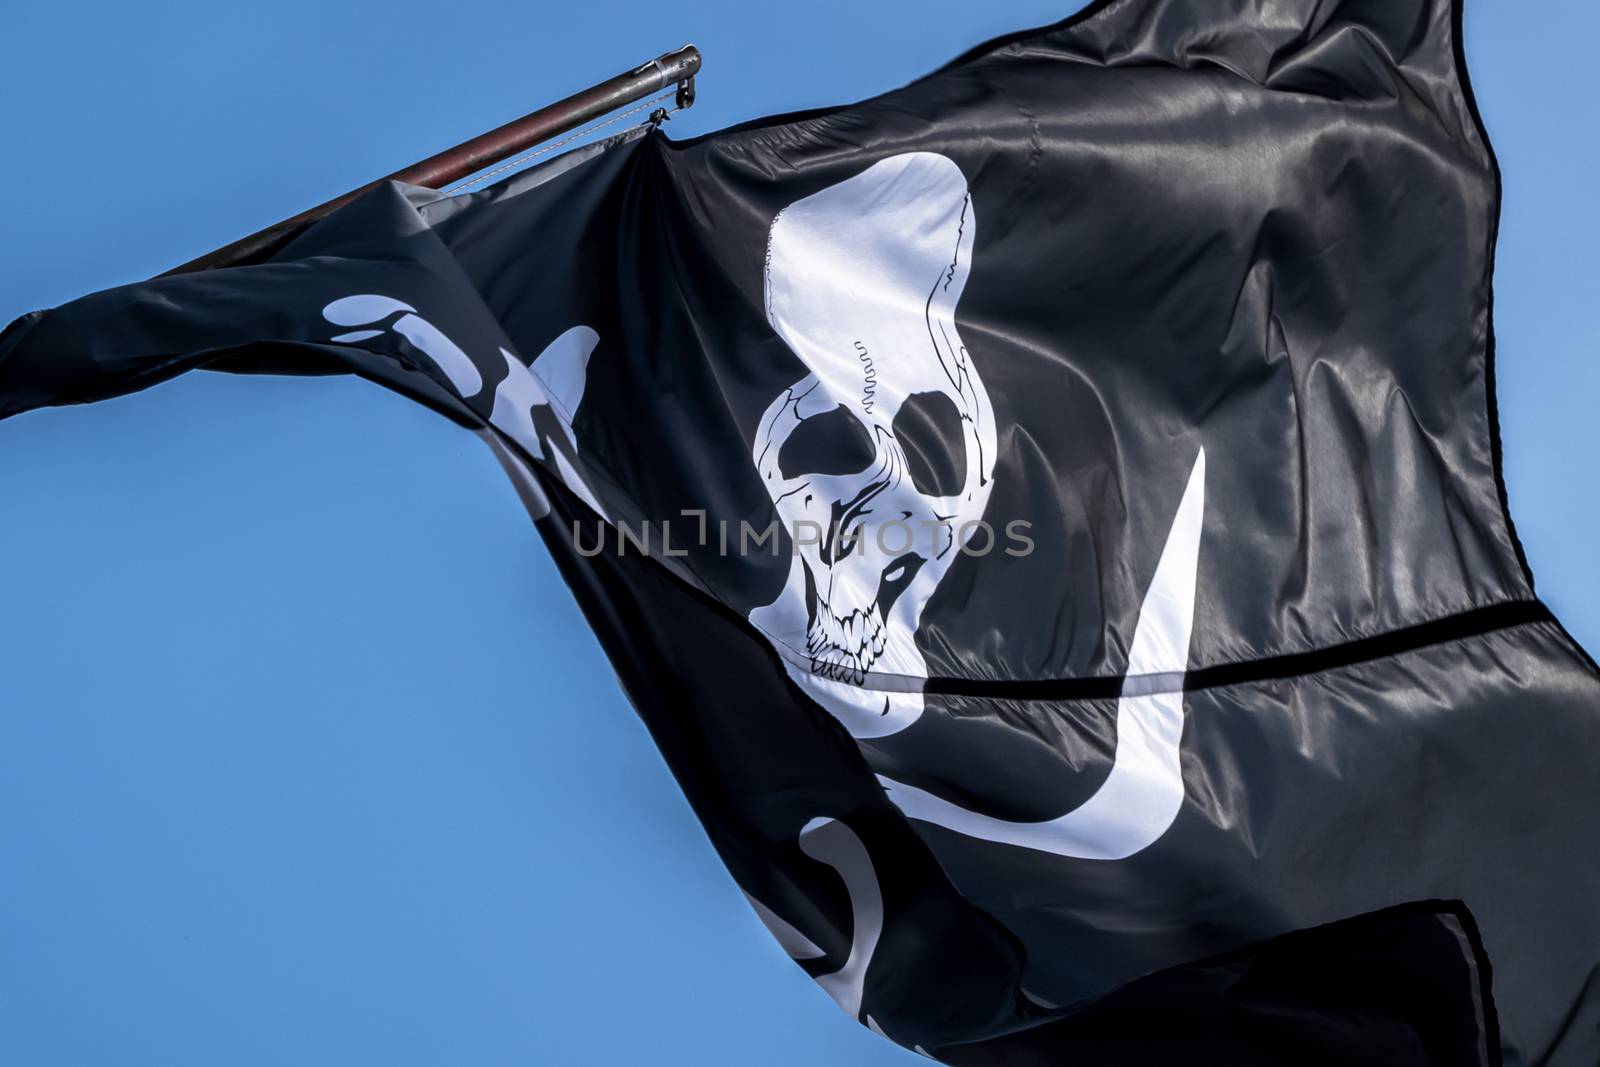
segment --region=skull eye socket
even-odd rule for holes
[[[777,462],[781,474],[785,480],[808,475],[847,475],[863,470],[876,459],[875,443],[865,426],[842,404],[835,409],[803,419],[780,447]]]
[[[966,472],[966,444],[960,414],[953,401],[942,392],[923,392],[908,397],[896,415],[892,428],[905,454],[909,474],[917,491],[925,496],[948,497],[958,495],[964,487]]]

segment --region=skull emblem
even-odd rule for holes
[[[984,514],[992,483],[996,436],[987,394],[956,329],[954,313],[970,268],[975,222],[965,179],[955,163],[941,155],[919,152],[890,157],[781,211],[770,228],[765,287],[768,321],[811,372],[773,399],[760,422],[752,448],[755,467],[795,548],[787,584],[776,601],[749,616],[781,653],[792,677],[859,738],[886,736],[910,725],[922,712],[921,682],[928,670],[914,638],[925,606]]]

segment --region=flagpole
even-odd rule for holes
[[[689,107],[694,101],[694,78],[701,66],[701,53],[690,44],[480,135],[165,272],[162,277],[240,265],[263,258],[315,222],[387,181],[397,181],[435,189],[447,186],[531,146],[577,128],[595,118],[677,83],[677,107]]]

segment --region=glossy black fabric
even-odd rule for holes
[[[847,1010],[893,1039],[955,1062],[1301,1063],[1600,1063],[1600,852],[1593,845],[1600,790],[1600,674],[1537,603],[1502,501],[1493,415],[1489,287],[1500,190],[1460,63],[1460,9],[1444,0],[1116,0],[1053,27],[989,44],[905,89],[831,112],[780,118],[686,142],[634,133],[467,197],[388,186],[324,221],[265,264],[114,289],[15,323],[0,340],[0,415],[129,392],[194,367],[269,373],[355,372],[428,404],[534,465],[555,510],[540,528],[730,871],[758,905],[804,936],[801,963],[837,996],[869,913],[881,925]],[[786,527],[768,552],[680,541],[684,555],[592,552],[598,505],[615,526],[715,524],[769,526],[783,507],[763,481],[764,414],[813,367],[778,323],[771,272],[779,218],[912,155],[963,182],[957,346],[981,378],[995,435],[985,518],[1026,523],[1035,550],[954,558],[914,618],[917,674],[871,662],[853,686],[870,694],[922,694],[914,723],[879,735],[819,701],[796,661],[753,619],[781,599],[803,553]],[[1182,691],[1181,806],[1159,836],[1111,860],[1019,847],[906,815],[879,775],[1011,824],[1039,824],[1088,804],[1114,776],[1125,695]],[[1163,671],[1135,671],[1135,634],[1202,448],[1204,503],[1187,655]],[[325,308],[353,294],[381,294],[414,310],[470,358],[483,387],[464,391],[441,362],[385,324],[345,341]],[[580,404],[520,400],[525,436],[510,432],[504,384],[580,323],[596,335]],[[846,826],[872,863],[879,909],[805,843],[815,819]],[[924,481],[952,480],[981,453],[947,442],[914,453]]]
[[[1469,917],[1440,902],[1421,902],[1285,936],[1258,950],[1195,963],[1141,979],[1091,1007],[1059,1021],[949,1053],[951,1062],[969,1067],[1059,1064],[1061,1049],[1070,1048],[1082,1061],[1105,1067],[1113,1065],[1279,1063],[1308,1067],[1396,1067],[1483,1062],[1495,1037],[1493,1018],[1485,1015],[1487,975],[1473,948],[1475,933]]]

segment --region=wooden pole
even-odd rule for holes
[[[575,129],[604,114],[676,84],[679,108],[690,106],[694,98],[693,78],[701,67],[701,54],[695,46],[688,45],[439,153],[165,272],[162,276],[198,272],[260,261],[313,223],[383,183],[391,180],[437,189],[453,183],[539,143]]]

